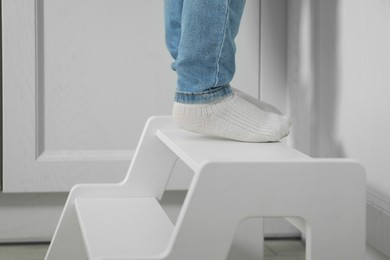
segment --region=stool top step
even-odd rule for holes
[[[298,160],[307,160],[312,158],[280,142],[266,143],[248,143],[235,141],[214,137],[210,137],[193,133],[177,128],[171,128],[169,129],[158,129],[156,133],[157,137],[164,143],[191,168],[196,171],[201,167],[203,163],[212,161],[219,162],[250,162]]]
[[[112,198],[80,198],[75,200],[75,206],[89,259],[126,259],[130,256],[136,257],[141,256],[159,255],[166,249],[174,228],[172,223],[155,198],[148,198],[144,197],[136,198],[127,198],[116,197]]]

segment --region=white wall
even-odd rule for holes
[[[288,65],[289,109],[293,116],[295,125],[291,141],[299,147],[308,148],[312,155],[320,157],[347,157],[356,159],[365,166],[367,173],[368,194],[367,227],[367,241],[390,257],[390,140],[389,136],[390,132],[390,0],[290,0],[289,5],[289,40]],[[308,85],[305,71],[312,60],[314,81]],[[306,9],[311,9],[312,17],[305,21],[305,13]],[[302,135],[302,131],[309,133],[307,139]],[[307,112],[297,114],[300,109]],[[305,48],[305,41],[311,43]],[[310,117],[304,118],[305,113]]]
[[[388,138],[390,131],[390,0],[373,0],[367,1],[345,0],[338,3],[338,18],[328,25],[338,25],[338,30],[334,30],[335,51],[333,55],[323,49],[319,49],[321,57],[330,55],[333,60],[333,68],[329,65],[330,73],[324,70],[322,78],[331,78],[332,85],[327,84],[326,79],[322,80],[318,88],[319,96],[319,109],[321,121],[319,123],[319,156],[346,156],[356,158],[364,164],[367,170],[369,188],[390,203],[390,138]],[[333,36],[324,34],[324,38]],[[327,40],[320,37],[320,42]]]
[[[320,18],[318,44],[319,63],[318,65],[319,79],[317,88],[318,98],[317,108],[319,119],[317,127],[318,138],[317,155],[323,157],[334,156],[355,158],[365,166],[367,172],[368,192],[368,240],[390,255],[390,139],[388,138],[390,130],[390,0],[343,0],[333,1],[319,1]],[[379,211],[375,215],[374,208]],[[335,14],[329,16],[330,11]]]

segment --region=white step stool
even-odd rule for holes
[[[177,128],[170,117],[152,117],[147,122],[125,180],[118,184],[92,184],[75,186],[70,194],[46,257],[47,260],[89,259],[94,260],[147,259],[194,260],[226,260],[237,226],[242,220],[252,217],[298,217],[305,220],[306,238],[306,260],[363,260],[365,256],[365,204],[366,186],[364,170],[358,163],[347,159],[314,159],[280,143],[243,143],[193,134]],[[195,172],[176,224],[172,224],[159,203],[169,179],[172,168],[178,156]]]

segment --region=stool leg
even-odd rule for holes
[[[364,223],[357,224],[357,222],[353,220],[350,221],[356,223],[356,225],[352,225],[349,223],[343,223],[347,225],[344,227],[342,222],[338,222],[339,225],[328,225],[322,220],[307,226],[306,239],[306,260],[327,260],[331,259],[354,260],[365,260],[365,227]]]
[[[237,228],[237,229],[230,251],[228,255],[227,260],[235,260],[239,259],[252,260],[263,260],[263,249],[264,245],[263,226],[263,218],[249,218],[242,221]]]

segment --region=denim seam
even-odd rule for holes
[[[197,95],[212,94],[220,91],[225,88],[229,88],[231,86],[228,84],[226,85],[220,86],[214,89],[201,92],[186,92],[176,91],[176,93],[183,94],[193,95]]]
[[[213,87],[217,86],[218,85],[219,77],[220,65],[219,65],[226,37],[226,31],[228,22],[229,10],[229,6],[230,0],[226,0],[226,10],[223,27],[223,32],[221,45],[219,51],[216,62],[216,70],[215,83]]]
[[[190,103],[194,104],[198,103],[208,103],[228,96],[232,95],[232,92],[229,84],[216,88],[215,89],[198,93],[196,91],[195,93],[189,92],[176,92],[175,95],[175,99],[174,97],[175,102],[184,103]]]

